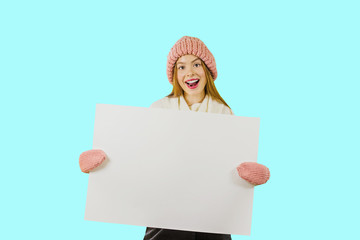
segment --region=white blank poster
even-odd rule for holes
[[[237,175],[236,166],[245,161],[256,162],[257,158],[260,119],[258,118],[186,111],[97,104],[96,111],[93,148],[104,150],[108,157],[108,161],[94,171],[90,172],[85,214],[85,220],[191,231],[246,235],[250,235],[253,198],[253,186]]]

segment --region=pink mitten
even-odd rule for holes
[[[240,164],[237,168],[239,176],[254,185],[259,185],[263,184],[267,182],[270,176],[270,172],[268,168],[265,166],[261,164],[259,164],[255,162],[245,162]]]
[[[87,173],[97,167],[106,159],[106,155],[104,152],[104,151],[97,149],[92,149],[94,150],[89,150],[82,153],[79,158],[79,164],[82,172]]]

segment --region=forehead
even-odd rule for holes
[[[176,61],[179,62],[191,62],[198,58],[197,56],[191,55],[185,55],[181,57]]]

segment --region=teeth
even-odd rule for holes
[[[196,82],[199,81],[198,78],[197,80],[188,81],[186,82],[191,84]]]

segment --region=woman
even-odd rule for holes
[[[194,111],[233,115],[233,112],[217,91],[213,81],[217,78],[217,73],[215,60],[212,54],[201,40],[194,37],[185,36],[178,40],[169,52],[167,63],[167,76],[169,81],[173,86],[173,90],[168,96],[157,101],[150,107],[174,109],[185,111]],[[230,234],[219,234],[195,232],[153,228],[147,227],[144,240],[159,240],[196,239],[219,240],[231,239]],[[255,185],[264,184],[269,179],[270,175],[269,169],[263,165],[251,162],[246,162],[239,165],[237,169],[240,177]],[[80,167],[83,172],[88,172],[94,169],[98,166],[105,160],[106,156],[104,152],[100,150],[90,150],[81,154],[79,159]]]

